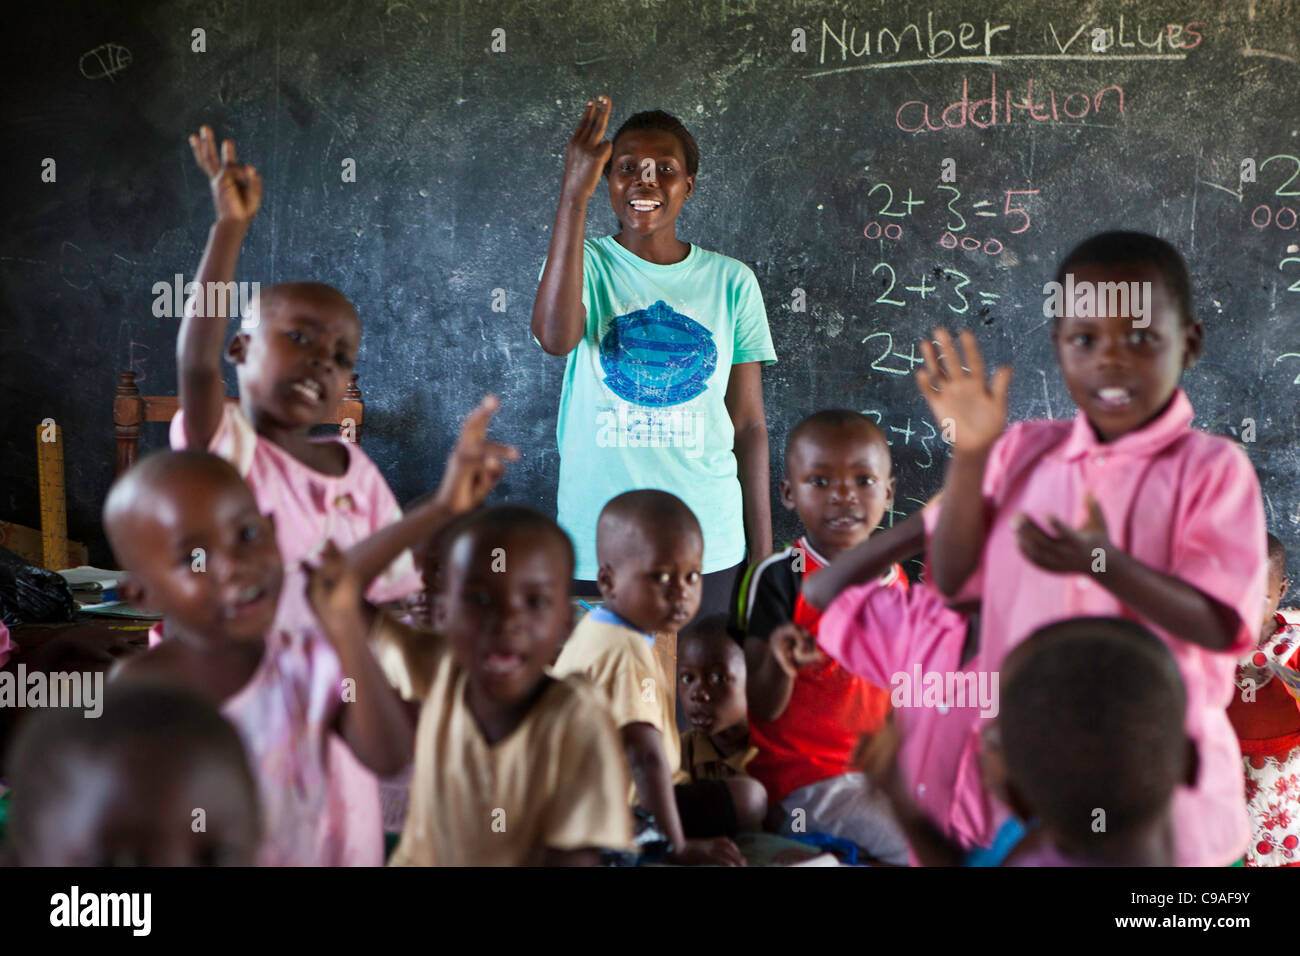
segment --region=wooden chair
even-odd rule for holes
[[[135,381],[135,371],[120,371],[113,406],[113,418],[116,447],[115,475],[120,475],[137,461],[140,424],[147,422],[169,422],[178,410],[178,396],[142,395]],[[339,425],[340,434],[345,440],[360,441],[364,410],[362,394],[357,383],[357,375],[353,374],[334,413],[327,421]],[[350,420],[352,427],[350,440],[347,424]]]

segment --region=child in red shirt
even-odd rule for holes
[[[853,411],[826,410],[807,417],[792,430],[788,440],[781,494],[784,507],[797,512],[806,531],[794,544],[757,565],[743,578],[734,607],[733,629],[744,635],[751,742],[759,751],[746,770],[766,788],[772,811],[769,822],[786,833],[821,832],[853,841],[874,859],[903,864],[907,857],[906,841],[884,797],[850,761],[861,734],[878,731],[889,709],[889,693],[865,682],[816,650],[816,632],[822,612],[805,601],[800,592],[803,580],[870,535],[894,500],[891,454],[884,436],[869,419]],[[881,580],[890,587],[907,588],[901,568],[893,564]]]

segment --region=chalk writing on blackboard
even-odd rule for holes
[[[1287,256],[1280,261],[1278,267],[1279,271],[1285,272],[1285,265],[1289,263],[1294,263],[1300,266],[1300,257],[1294,256]],[[1287,292],[1300,292],[1300,278],[1288,285]]]
[[[1275,360],[1275,365],[1281,362],[1285,359],[1292,358],[1300,359],[1300,353],[1285,353],[1278,356]],[[1299,373],[1293,381],[1293,384],[1300,385],[1300,375]]]
[[[128,48],[116,43],[105,43],[83,54],[78,62],[81,74],[88,79],[111,78],[131,64],[132,56]]]
[[[943,286],[929,283],[931,274],[923,271],[916,285],[906,285],[898,292],[915,292],[922,302],[931,294],[946,288],[948,294],[945,301],[949,310],[955,314],[965,314],[970,309],[971,299],[966,290],[972,280],[965,272],[951,268],[939,268],[933,271],[934,278],[943,280],[951,285]],[[881,304],[902,308],[909,304],[903,299],[893,298],[898,280],[894,268],[887,262],[881,261],[872,270],[873,276],[883,271],[884,275],[880,280],[883,290],[874,301]],[[999,294],[974,289],[970,292],[979,297],[981,304],[992,304],[1000,298]]]
[[[1026,197],[1039,195],[1040,189],[1004,189],[1000,213],[992,200],[982,199],[969,203],[964,213],[959,206],[963,199],[963,194],[957,186],[939,183],[935,188],[946,194],[945,207],[947,214],[944,226],[946,232],[955,233],[963,231],[968,225],[968,215],[974,218],[995,218],[1004,217],[1016,226],[1008,230],[1011,235],[1019,235],[1029,230],[1032,224],[1030,212],[1023,204]],[[899,203],[899,208],[894,208],[895,191],[888,182],[878,182],[868,191],[868,201],[880,190],[884,190],[881,196],[884,204],[874,215],[902,219],[912,216],[914,208],[926,205],[925,200],[915,198],[912,187],[907,187],[907,198]],[[887,226],[882,227],[873,219],[864,229],[864,237],[873,239],[883,237],[893,239],[901,238],[903,229],[892,230]],[[979,247],[964,244],[963,248],[974,249]],[[945,244],[947,248],[955,247],[956,243]]]
[[[1273,227],[1285,231],[1295,230],[1300,219],[1295,208],[1290,205],[1268,202],[1257,205],[1250,213],[1250,223],[1258,229],[1263,230]],[[1278,162],[1280,172],[1285,173],[1288,164],[1293,167],[1289,176],[1274,190],[1273,195],[1280,198],[1300,197],[1300,190],[1288,188],[1300,174],[1300,157],[1288,154],[1276,154],[1266,158],[1258,167],[1261,177],[1265,168],[1271,163]]]
[[[898,418],[893,423],[885,421],[882,410],[875,408],[861,410],[862,414],[872,419],[885,434],[887,444],[896,449],[898,442],[893,436],[902,436],[902,444],[913,456],[915,465],[922,469],[930,469],[936,462],[936,453],[942,448],[942,453],[945,457],[951,454],[951,447],[928,418],[914,419],[910,416],[905,418],[902,427],[897,424]],[[917,445],[920,449],[919,454],[914,450]]]
[[[1090,116],[1121,119],[1126,111],[1124,89],[1115,83],[1090,92],[1079,90],[1060,93],[1053,87],[1035,89],[1035,78],[1029,78],[1025,87],[1023,100],[1013,98],[1013,90],[1004,88],[1000,97],[996,73],[990,75],[987,97],[971,101],[970,77],[962,76],[960,97],[945,105],[935,104],[933,114],[929,104],[922,100],[907,100],[896,109],[895,122],[898,129],[911,133],[964,128],[967,124],[982,129],[1010,124],[1016,120],[1062,123],[1076,122]]]
[[[1046,52],[994,51],[995,38],[1000,46],[1013,41],[1012,24],[996,24],[984,19],[982,31],[977,24],[940,19],[937,30],[934,11],[927,11],[925,36],[929,43],[923,42],[920,17],[911,23],[891,25],[850,23],[847,17],[840,20],[839,33],[826,19],[821,20],[819,66],[838,50],[840,63],[867,58],[867,62],[811,74],[817,76],[863,69],[880,69],[951,63],[999,63],[1010,60],[1182,60],[1202,42],[1204,22],[1146,24],[1129,22],[1120,14],[1117,23],[1084,22],[1071,34],[1068,26],[1058,32],[1056,23],[1047,23],[1055,51],[1045,44]],[[1087,32],[1088,38],[1071,53],[1071,48]],[[916,55],[921,59],[891,59]]]

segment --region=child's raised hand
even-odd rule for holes
[[[218,156],[215,136],[210,126],[204,125],[198,135],[190,135],[189,141],[197,163],[210,180],[217,219],[249,223],[259,210],[262,193],[262,180],[252,165],[242,165],[237,162],[234,141],[227,139],[222,143],[220,159]]]
[[[613,103],[607,96],[602,95],[587,104],[577,128],[567,145],[562,194],[575,200],[586,202],[593,195],[612,152],[612,143],[603,139]]]
[[[441,482],[434,498],[436,504],[456,515],[466,513],[481,504],[504,473],[507,464],[519,459],[519,452],[514,447],[489,440],[487,436],[488,427],[500,404],[495,395],[487,395],[465,418],[457,443],[448,459]]]
[[[926,339],[920,343],[925,367],[916,371],[916,381],[946,439],[950,437],[955,451],[981,453],[987,451],[1005,428],[1011,368],[1004,366],[995,370],[991,382],[986,385],[984,364],[974,336],[968,329],[959,336],[969,370],[964,368],[961,356],[947,330],[940,328],[933,332],[942,352],[937,354],[932,342]]]
[[[360,612],[363,598],[363,590],[359,576],[333,541],[329,540],[321,550],[315,566],[304,562],[304,569],[307,579],[306,591],[308,599],[318,619],[332,638],[337,624],[348,620]]]
[[[1090,492],[1084,497],[1089,516],[1079,528],[1073,528],[1053,516],[1050,521],[1054,535],[1042,529],[1026,514],[1018,514],[1013,526],[1021,552],[1033,564],[1050,572],[1088,574],[1105,572],[1108,551],[1112,548],[1102,511]]]
[[[777,627],[771,634],[768,642],[772,653],[778,664],[791,678],[795,677],[799,668],[811,664],[823,662],[825,657],[818,648],[815,637],[808,631],[792,622],[787,622]]]

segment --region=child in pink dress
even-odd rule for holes
[[[324,422],[339,402],[355,364],[361,336],[360,319],[348,299],[330,286],[312,282],[283,283],[263,289],[225,352],[237,369],[240,403],[228,403],[220,367],[237,259],[244,236],[260,205],[262,183],[253,166],[237,164],[233,141],[225,140],[219,160],[212,130],[206,126],[189,140],[197,162],[210,181],[217,215],[197,275],[199,294],[190,300],[178,337],[179,410],[171,425],[172,448],[205,448],[231,461],[253,490],[261,510],[275,518],[275,532],[287,568],[315,555],[328,539],[342,548],[365,584],[369,599],[379,602],[412,597],[423,585],[408,548],[426,538],[442,520],[428,501],[404,515],[381,473],[355,443],[335,437],[312,438],[310,429]]]
[[[1179,865],[1226,865],[1240,857],[1249,837],[1239,752],[1225,709],[1231,696],[1235,658],[1254,644],[1266,573],[1263,503],[1256,475],[1239,445],[1192,428],[1193,411],[1178,382],[1203,352],[1203,327],[1192,317],[1189,274],[1178,252],[1159,239],[1136,233],[1106,233],[1087,241],[1065,258],[1056,281],[1081,297],[1085,288],[1099,293],[1090,300],[1078,298],[1054,319],[1053,338],[1063,377],[1079,410],[1073,421],[1030,421],[1003,431],[1010,369],[998,369],[989,388],[973,334],[963,333],[964,365],[948,333],[937,331],[942,359],[929,341],[921,343],[926,365],[916,377],[934,415],[955,438],[941,505],[929,526],[927,550],[931,579],[943,594],[982,598],[981,650],[987,667],[999,667],[1008,652],[1040,626],[1069,616],[1118,615],[1141,620],[1168,644],[1182,673],[1187,693],[1186,728],[1199,750],[1200,772],[1194,787],[1179,787],[1173,807]],[[1102,295],[1110,282],[1135,291],[1132,298]]]
[[[365,644],[370,627],[355,611],[361,604],[361,576],[329,541],[318,565],[286,571],[269,523],[230,464],[210,454],[189,451],[152,455],[118,480],[105,506],[105,525],[119,561],[130,573],[128,601],[163,611],[170,639],[122,666],[124,676],[156,677],[189,685],[216,704],[240,732],[259,781],[265,818],[262,863],[277,865],[380,865],[383,861],[383,823],[377,774],[390,775],[404,769],[412,758],[411,728],[401,703]],[[516,450],[488,440],[487,427],[497,404],[486,400],[468,416],[432,503],[446,522],[479,506]],[[200,550],[204,566],[196,568],[191,555]]]
[[[184,686],[219,707],[240,733],[258,782],[264,818],[261,863],[272,865],[380,865],[384,859],[376,773],[394,773],[410,760],[411,732],[400,702],[366,646],[367,623],[347,610],[360,596],[360,580],[332,544],[323,552],[320,567],[286,573],[267,517],[260,514],[249,488],[229,464],[209,453],[161,452],[142,461],[115,483],[105,504],[105,527],[117,558],[130,575],[124,586],[129,601],[164,613],[169,640],[123,663],[117,678],[161,680]],[[200,571],[188,559],[192,549],[201,549],[206,561]]]
[[[1252,834],[1244,860],[1244,866],[1300,866],[1300,706],[1300,627],[1290,624],[1276,611],[1290,584],[1286,574],[1286,549],[1279,539],[1269,534],[1269,575],[1267,597],[1257,646],[1237,663],[1236,682],[1237,690],[1227,711],[1241,748]]]

